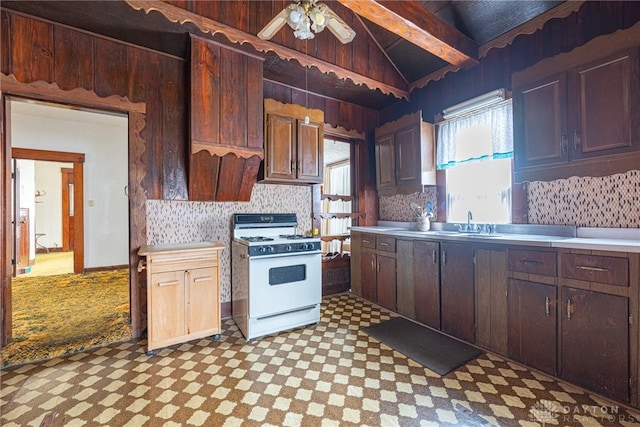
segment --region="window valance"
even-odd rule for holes
[[[511,100],[506,100],[489,107],[484,108],[480,111],[466,114],[462,116],[447,120],[438,124],[437,139],[437,169],[445,169],[461,163],[492,158],[506,158],[513,157],[513,117]]]

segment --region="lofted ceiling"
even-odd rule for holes
[[[440,77],[446,72],[475,66],[488,47],[506,45],[523,27],[529,32],[541,27],[541,22],[559,15],[558,10],[579,7],[580,2],[533,0],[489,0],[384,1],[378,0],[327,0],[332,8],[336,5],[345,21],[359,23],[387,58],[406,84],[398,93],[377,89],[371,84],[358,84],[338,72],[329,72],[312,67],[305,71],[299,62],[263,48],[260,54],[265,57],[264,74],[266,79],[374,109],[381,109],[394,103],[412,90]],[[5,8],[170,54],[182,58],[187,58],[188,32],[203,35],[192,23],[172,22],[160,14],[136,10],[125,1],[3,1],[0,5]],[[249,10],[264,10],[249,7],[251,3],[264,0],[222,1],[222,7],[237,7]],[[270,9],[276,13],[290,2],[274,0]],[[221,41],[221,34],[204,34],[212,39]],[[266,24],[273,16],[254,18]],[[251,46],[243,44],[241,49],[252,50]],[[293,31],[286,26],[279,31]]]

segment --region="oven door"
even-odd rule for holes
[[[259,318],[296,310],[320,304],[322,295],[321,253],[302,252],[300,253],[251,257],[249,261],[249,318]]]

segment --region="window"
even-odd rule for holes
[[[509,223],[511,219],[511,168],[513,153],[512,105],[510,99],[445,121],[438,125],[438,140],[437,145],[438,169],[446,170],[447,208],[447,222],[466,222],[470,211],[475,222],[488,223]]]

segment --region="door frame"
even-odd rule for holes
[[[46,102],[51,102],[108,113],[113,112],[128,115],[128,151],[129,175],[128,179],[129,197],[129,267],[131,330],[133,339],[140,337],[146,325],[146,284],[136,270],[140,259],[137,253],[138,249],[146,243],[146,194],[142,184],[146,171],[142,158],[147,145],[141,134],[146,124],[146,102],[134,103],[124,96],[113,95],[105,98],[97,95],[94,91],[78,88],[67,91],[60,89],[57,84],[40,81],[29,83],[19,82],[14,76],[0,73],[0,114],[1,118],[0,135],[0,185],[3,195],[0,201],[0,221],[4,230],[11,230],[11,162],[10,123],[8,119],[10,115],[8,99],[12,96]],[[12,335],[12,313],[11,290],[12,268],[12,233],[4,233],[4,238],[0,244],[0,346],[6,345]]]
[[[73,164],[74,181],[77,177],[78,184],[74,186],[74,210],[73,227],[75,231],[73,238],[74,255],[73,256],[73,267],[74,273],[79,274],[84,272],[84,210],[83,212],[84,200],[83,176],[85,157],[84,153],[61,152],[44,150],[11,147],[11,157],[14,159],[21,159],[41,161],[53,161]]]
[[[62,251],[74,251],[78,250],[75,243],[74,236],[75,223],[69,224],[69,216],[74,217],[78,207],[82,208],[83,205],[77,206],[75,198],[75,191],[73,193],[73,214],[72,216],[69,201],[69,184],[72,184],[75,190],[74,178],[74,168],[61,168],[62,190],[61,194],[62,202]]]

